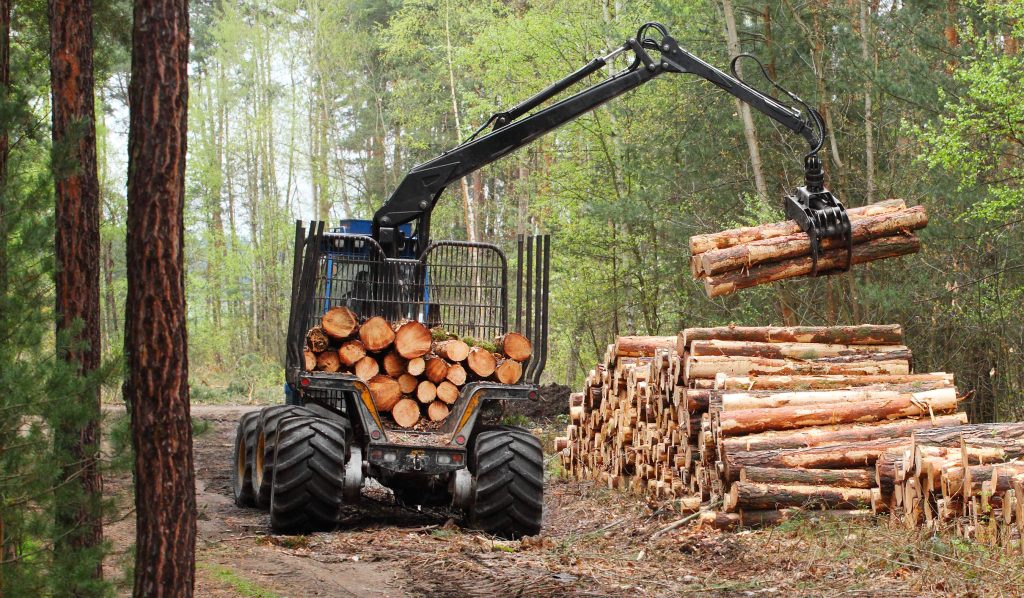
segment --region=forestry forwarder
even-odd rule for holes
[[[788,106],[741,81],[732,60],[732,77],[683,49],[660,23],[642,25],[636,37],[512,108],[494,115],[461,145],[411,170],[371,221],[342,221],[342,227],[325,232],[323,222],[312,222],[308,231],[297,222],[286,362],[286,403],[246,415],[239,423],[232,470],[236,504],[269,508],[272,529],[283,534],[329,528],[337,524],[346,505],[357,503],[364,480],[370,476],[393,491],[398,502],[413,505],[450,505],[465,512],[469,525],[500,536],[517,537],[540,532],[543,500],[543,454],[539,440],[522,428],[497,425],[494,406],[500,401],[536,401],[537,385],[547,358],[549,237],[518,238],[514,327],[509,327],[506,255],[494,244],[430,240],[430,215],[441,193],[450,184],[663,73],[698,74],[806,139],[811,149],[804,158],[806,182],[785,199],[785,212],[810,236],[815,263],[821,238],[850,239],[850,224],[843,207],[823,185],[822,167],[817,155],[825,135],[821,117],[800,98],[771,82],[805,111]],[[393,428],[376,410],[367,385],[354,375],[303,370],[305,331],[317,324],[327,308],[343,304],[363,318],[413,319],[461,336],[490,339],[511,330],[525,334],[536,348],[518,385],[479,381],[466,384],[441,429],[421,432]],[[625,70],[545,108],[530,112],[595,72],[622,53],[632,53],[633,60]]]

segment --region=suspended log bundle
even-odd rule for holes
[[[892,495],[903,479],[895,471],[905,471],[903,455],[921,435],[922,459],[959,444],[947,430],[963,429],[976,443],[969,453],[970,464],[980,464],[982,459],[1007,458],[1024,448],[1024,424],[994,432],[991,428],[968,426],[951,373],[913,374],[911,350],[903,344],[902,327],[865,325],[834,327],[730,327],[685,329],[675,337],[621,337],[607,349],[604,360],[588,374],[583,392],[571,394],[566,435],[555,440],[568,474],[670,504],[699,496],[708,511],[701,516],[702,523],[721,528],[760,526],[787,520],[797,513],[826,509],[842,517],[863,517],[890,509]],[[1009,471],[992,485],[1004,491],[1013,489]]]
[[[704,282],[708,296],[713,297],[730,294],[738,290],[772,282],[811,274],[814,268],[809,238],[792,220],[755,227],[734,229],[712,234],[695,236],[690,239],[691,269],[695,277]],[[851,226],[852,250],[851,263],[858,264],[919,252],[921,241],[911,232],[926,227],[928,218],[923,206],[907,207],[902,200],[889,200],[868,206],[848,209]],[[817,265],[819,273],[844,267],[847,263],[847,249],[843,241],[836,239],[823,239]]]
[[[435,426],[446,419],[466,384],[483,380],[511,385],[521,383],[525,364],[534,350],[528,338],[516,332],[506,333],[492,343],[468,338],[458,338],[439,329],[431,330],[417,321],[390,322],[380,317],[373,317],[361,322],[349,308],[339,306],[326,311],[319,324],[307,332],[303,356],[305,371],[351,374],[366,383],[378,412],[390,414],[394,424],[401,428]]]

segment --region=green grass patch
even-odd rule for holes
[[[247,598],[280,598],[279,594],[239,575],[233,570],[228,567],[218,564],[200,563],[197,564],[199,568],[208,572],[213,579],[231,588],[240,596]]]

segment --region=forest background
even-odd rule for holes
[[[645,20],[663,21],[683,46],[723,69],[736,49],[760,56],[769,74],[822,111],[830,131],[823,152],[831,189],[850,207],[896,196],[927,207],[931,219],[920,255],[856,270],[849,275],[782,283],[711,301],[689,274],[687,242],[692,234],[781,219],[781,196],[801,179],[802,140],[755,113],[749,135],[734,99],[694,77],[669,75],[628,94],[447,189],[434,216],[433,237],[490,241],[510,250],[518,233],[550,233],[553,237],[551,353],[545,380],[575,386],[617,334],[672,334],[687,326],[719,324],[902,323],[918,369],[954,371],[960,387],[975,393],[969,405],[975,419],[1008,419],[1024,415],[1017,393],[1024,382],[1024,270],[1020,225],[1024,163],[1024,112],[1020,100],[1024,3],[975,1],[789,0],[502,1],[486,0],[199,0],[192,2],[186,252],[192,400],[280,401],[294,221],[369,218],[412,166],[458,144],[491,114],[516,103],[630,37]],[[97,114],[102,212],[102,342],[109,358],[121,352],[125,288],[125,190],[130,9],[122,0],[96,4]],[[12,26],[12,80],[37,123],[48,122],[45,2],[16,4]],[[22,187],[47,188],[49,139],[38,131],[21,138],[15,171]],[[755,86],[768,87],[749,61],[744,74]],[[729,20],[734,21],[737,45],[729,52]],[[35,214],[46,220],[48,203],[38,200]],[[589,83],[626,66],[616,62]]]

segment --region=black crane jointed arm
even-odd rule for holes
[[[748,85],[735,75],[735,61],[730,75],[705,62],[680,46],[661,23],[648,23],[639,29],[637,36],[605,56],[597,58],[575,72],[508,110],[495,114],[467,141],[437,157],[414,167],[373,217],[373,235],[390,256],[397,256],[402,242],[399,225],[416,220],[417,254],[429,243],[430,215],[440,195],[449,184],[499,159],[607,102],[665,73],[694,74],[710,82],[803,137],[809,145],[809,153],[805,156],[806,184],[785,200],[787,217],[795,218],[812,238],[812,250],[817,262],[817,237],[849,235],[849,224],[843,208],[824,187],[821,166],[816,154],[826,133],[820,116],[797,96],[782,90],[805,110],[790,106]],[[533,113],[528,113],[605,66],[623,52],[633,52],[634,59],[628,68],[596,84]],[[814,222],[827,209],[835,211],[820,223]],[[494,125],[490,132],[480,135],[487,127]]]

